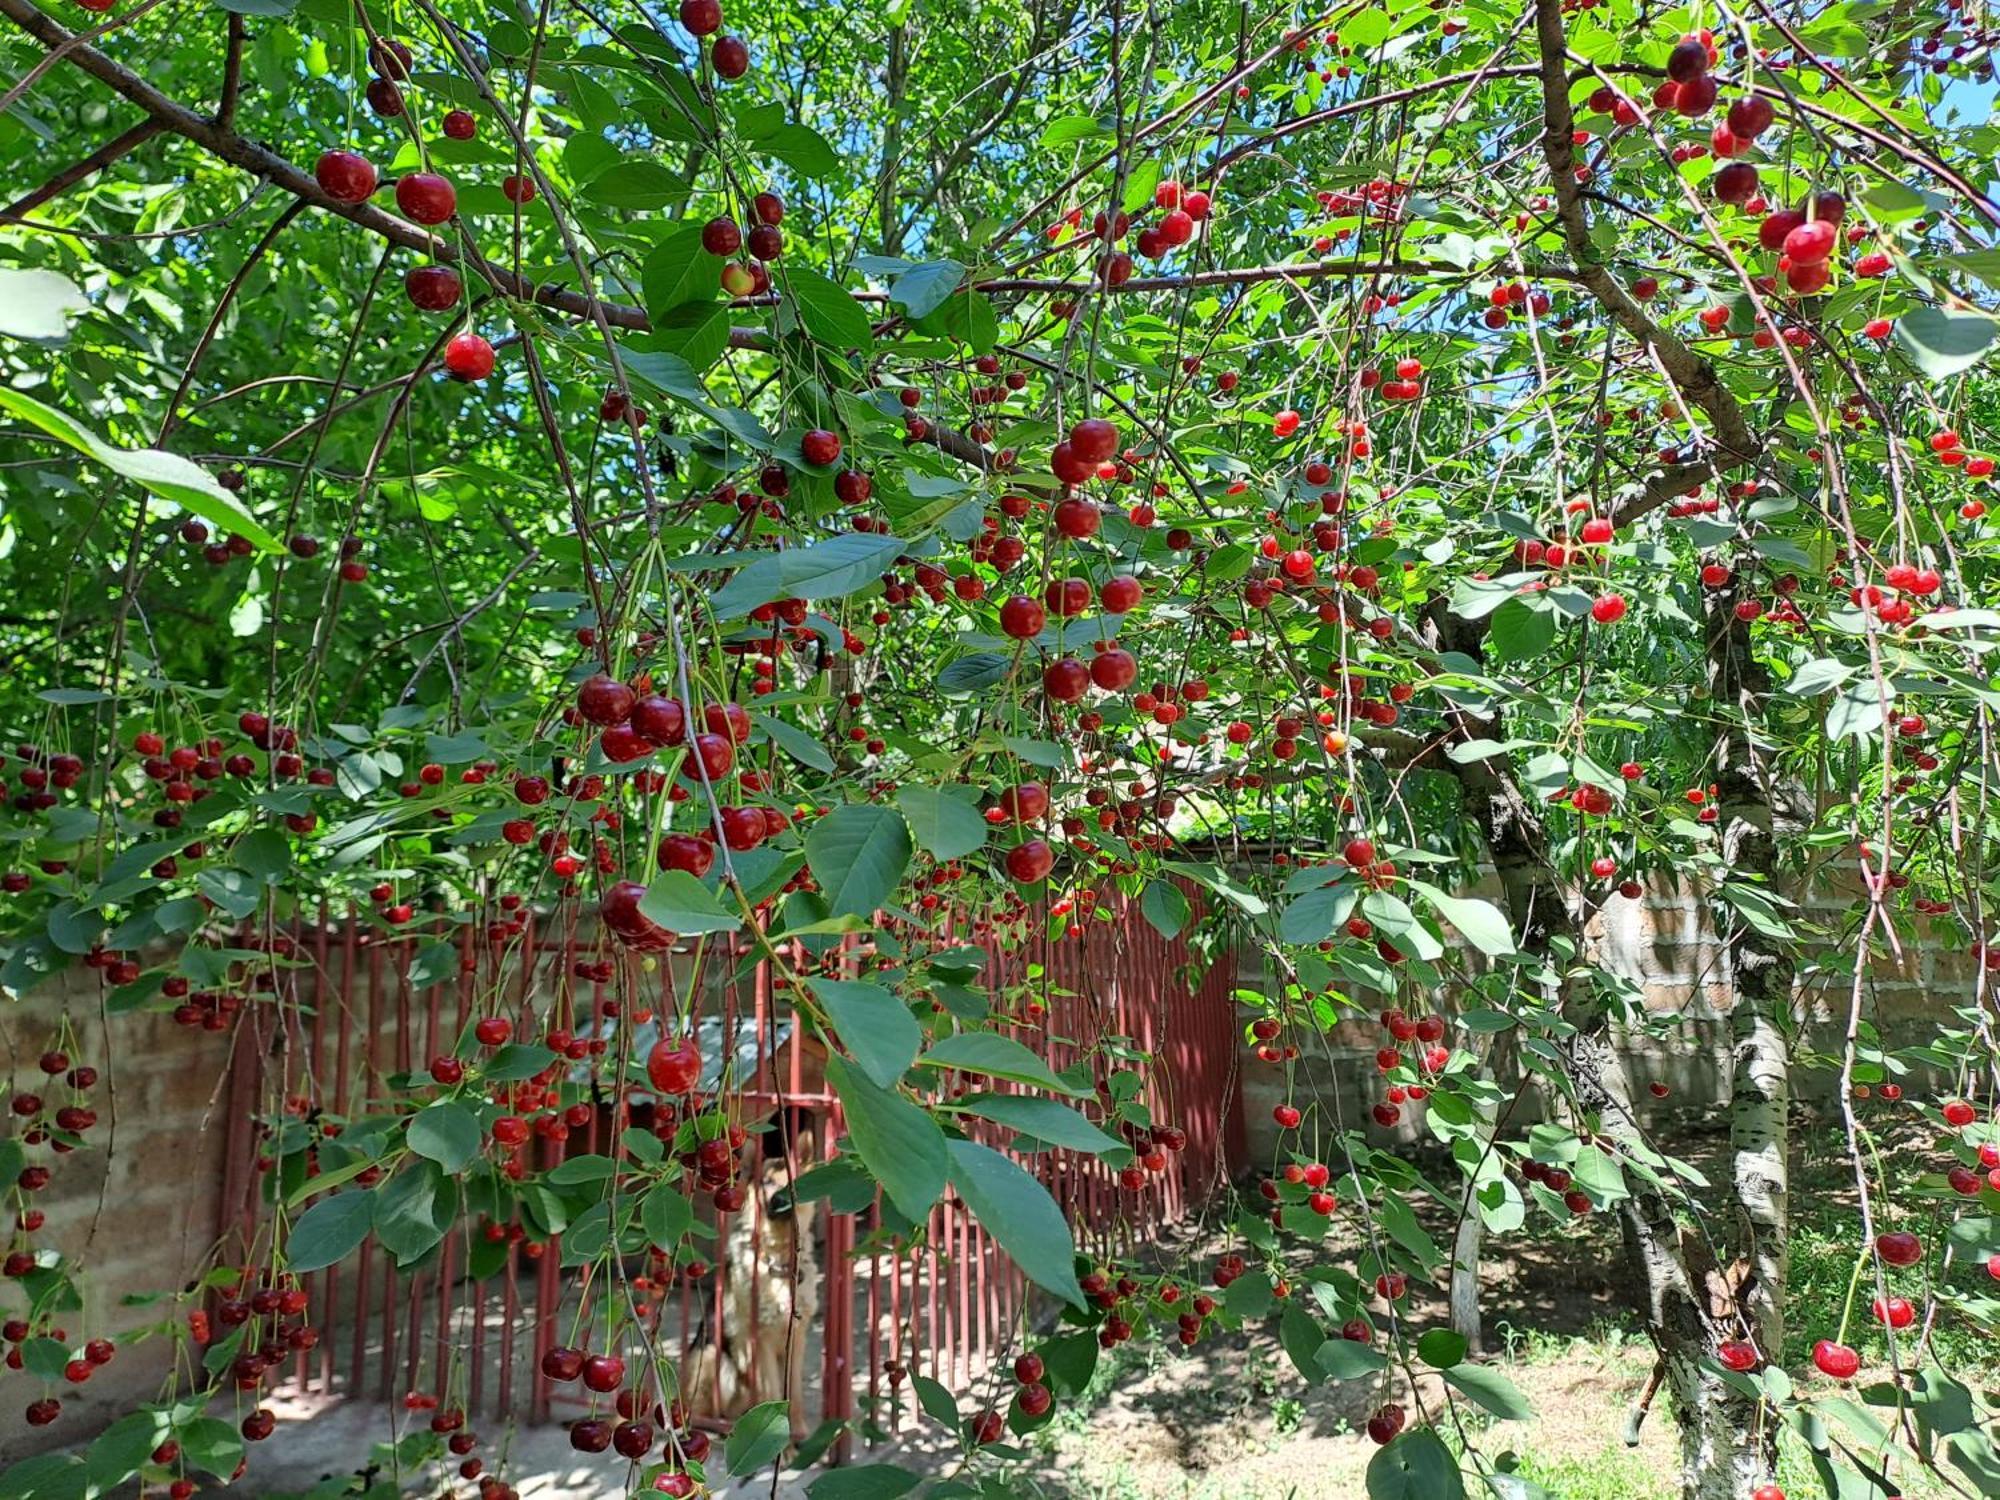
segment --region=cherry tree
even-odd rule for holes
[[[905,1249],[949,1192],[1042,1290],[1005,1389],[925,1392],[964,1464],[931,1492],[967,1493],[1087,1384],[1099,1348],[1273,1326],[1301,1379],[1374,1389],[1372,1497],[1538,1494],[1474,1418],[1524,1415],[1522,1395],[1476,1355],[1481,1255],[1493,1238],[1615,1214],[1695,1498],[1776,1500],[1780,1447],[1801,1451],[1832,1497],[1888,1496],[1920,1468],[1957,1494],[2000,1494],[1989,1406],[1932,1346],[1939,1320],[1991,1327],[2000,1238],[1987,912],[1995,612],[1983,358],[1995,338],[1990,33],[1979,5],[1350,4],[1319,13],[1052,0],[962,7],[536,4],[2,0],[0,288],[8,722],[0,986],[29,999],[80,965],[102,1000],[104,1054],[84,1058],[85,1017],[9,1041],[7,1403],[65,1440],[63,1393],[122,1352],[71,1333],[112,1289],[37,1193],[101,1143],[122,1015],[161,1011],[200,1034],[298,1024],[298,924],[351,903],[380,938],[437,930],[462,944],[477,1012],[456,1042],[338,1112],[266,1084],[262,1202],[252,1232],[126,1339],[175,1342],[170,1386],[75,1458],[55,1451],[0,1473],[0,1496],[78,1495],[138,1476],[180,1499],[247,1466],[278,1424],[260,1395],[317,1333],[299,1281],[377,1239],[412,1266],[462,1243],[471,1276],[544,1249],[560,1207],[567,1268],[617,1292],[542,1368],[594,1404],[571,1440],[669,1496],[778,1460],[783,1438],[718,1451],[688,1420],[643,1293],[699,1275],[699,1216],[746,1202],[744,1080],[701,1051],[689,1008],[738,951],[767,965],[841,1104],[842,1133],[790,1191],[846,1215],[866,1200]],[[1163,1063],[1107,1040],[1061,1070],[1043,992],[985,994],[955,958],[967,944],[1067,943],[1134,921],[1261,975],[1243,1043],[1283,1096],[1226,1249],[1164,1269],[1085,1256],[1025,1158],[1041,1147],[1103,1157],[1143,1233],[1181,1133]],[[1716,934],[1728,1003],[1727,1172],[1705,1176],[1654,1131],[1627,1044],[1687,1045],[1603,949],[1650,884],[1695,894]],[[1811,1071],[1838,1101],[1858,1203],[1847,1305],[1803,1369],[1784,1369],[1792,1099]],[[1907,1046],[1877,1016],[1880,968],[1922,949],[1964,955],[1966,980]],[[518,980],[531,919],[586,933],[598,1006]],[[421,1455],[457,1493],[509,1496],[507,1475],[448,1421]],[[601,1172],[539,1154],[599,1097],[615,1106]],[[1327,1065],[1358,1029],[1381,1039],[1374,1096],[1336,1098]],[[1037,1113],[969,1118],[955,1076],[1022,1084]],[[1925,1134],[1928,1171],[1885,1173],[1872,1142],[1891,1126]],[[1423,1286],[1448,1290],[1448,1324],[1414,1310]]]

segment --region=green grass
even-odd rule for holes
[[[1572,1457],[1545,1461],[1529,1455],[1523,1457],[1518,1472],[1563,1500],[1660,1500],[1659,1482],[1645,1463],[1630,1451],[1617,1447],[1607,1447],[1586,1458]]]

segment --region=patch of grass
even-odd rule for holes
[[[1813,1342],[1837,1333],[1852,1279],[1857,1251],[1856,1216],[1844,1207],[1800,1213],[1794,1222],[1786,1303],[1786,1339],[1781,1361],[1792,1370],[1809,1367]],[[1989,1335],[1949,1308],[1941,1309],[1931,1331],[1931,1351],[1938,1362],[1964,1379],[2000,1370],[2000,1354]],[[1847,1324],[1847,1340],[1869,1366],[1887,1361],[1885,1333],[1871,1314],[1873,1278],[1865,1272]],[[1923,1307],[1924,1282],[1919,1271],[1891,1273],[1890,1289]],[[1981,1264],[1967,1263],[1953,1266],[1952,1280],[1981,1294],[1990,1280]],[[1898,1339],[1903,1359],[1910,1358],[1908,1334]]]
[[[1543,1459],[1524,1455],[1518,1472],[1564,1500],[1660,1500],[1659,1480],[1639,1457],[1624,1448],[1607,1447],[1590,1456]]]
[[[1641,1335],[1621,1322],[1606,1318],[1597,1318],[1580,1334],[1561,1333],[1535,1327],[1523,1328],[1508,1322],[1497,1323],[1492,1332],[1507,1360],[1516,1363],[1545,1363],[1557,1361],[1579,1352],[1598,1357],[1617,1357],[1635,1346],[1650,1355],[1650,1347]]]

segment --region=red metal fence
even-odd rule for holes
[[[293,1004],[247,1008],[233,1056],[221,1243],[249,1254],[270,1214],[264,1185],[279,1117],[347,1123],[392,1098],[383,1080],[450,1050],[475,1012],[475,998],[506,985],[508,1014],[538,1013],[585,1034],[611,991],[588,976],[590,961],[605,957],[594,932],[526,930],[507,948],[482,948],[469,928],[457,936],[457,963],[441,963],[438,935],[390,937],[350,919],[301,929],[286,978]],[[1099,1158],[1066,1151],[1023,1157],[1065,1209],[1080,1249],[1097,1256],[1122,1253],[1199,1206],[1242,1154],[1232,963],[1224,959],[1199,976],[1184,941],[1163,939],[1135,908],[1113,897],[1111,921],[1085,920],[1080,935],[989,954],[978,981],[995,997],[1025,986],[1048,1008],[1036,1049],[1058,1070],[1121,1039],[1142,1071],[1155,1122],[1184,1129],[1187,1143],[1147,1185],[1144,1205]],[[349,1261],[306,1278],[320,1341],[289,1364],[284,1387],[297,1394],[397,1401],[412,1393],[438,1393],[474,1417],[547,1421],[565,1393],[541,1374],[541,1356],[556,1344],[586,1344],[594,1319],[601,1328],[606,1295],[560,1264],[559,1240],[541,1249],[517,1238],[487,1275],[467,1276],[479,1242],[453,1231],[430,1261],[403,1272],[371,1237]],[[912,1373],[962,1390],[1015,1340],[1032,1289],[960,1203],[947,1193],[916,1250],[876,1241],[882,1210],[796,1217],[809,1227],[789,1292],[802,1318],[817,1301],[804,1383],[819,1420],[845,1423],[864,1413],[878,1430],[895,1430]],[[746,1121],[784,1110],[814,1122],[809,1149],[829,1161],[843,1129],[839,1105],[816,1076],[766,964],[730,960],[728,977],[694,987],[682,998],[714,1036],[744,1047],[731,1093]],[[748,1331],[727,1326],[769,1300],[758,1258],[729,1252],[765,1242],[765,1195],[754,1191],[738,1215],[714,1213],[716,1266],[655,1293],[656,1340],[690,1372],[704,1344],[776,1337],[753,1310]],[[598,1109],[564,1142],[535,1138],[526,1148],[530,1169],[552,1166],[570,1151],[596,1151],[609,1119]],[[724,1420],[735,1414],[717,1394],[688,1401]],[[749,1391],[754,1400],[783,1399],[784,1391]],[[662,984],[676,984],[675,965],[662,964]],[[506,1234],[475,1224],[473,1236]]]

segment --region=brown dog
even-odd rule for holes
[[[806,1414],[807,1337],[819,1318],[821,1269],[817,1241],[818,1204],[791,1201],[794,1163],[802,1170],[812,1162],[813,1129],[808,1123],[786,1124],[788,1116],[804,1122],[804,1111],[786,1110],[760,1138],[762,1155],[751,1181],[751,1199],[740,1212],[728,1216],[717,1247],[720,1317],[713,1301],[704,1304],[705,1319],[684,1369],[685,1401],[694,1415],[735,1421],[760,1403],[787,1401],[793,1441],[802,1441],[809,1430]]]

